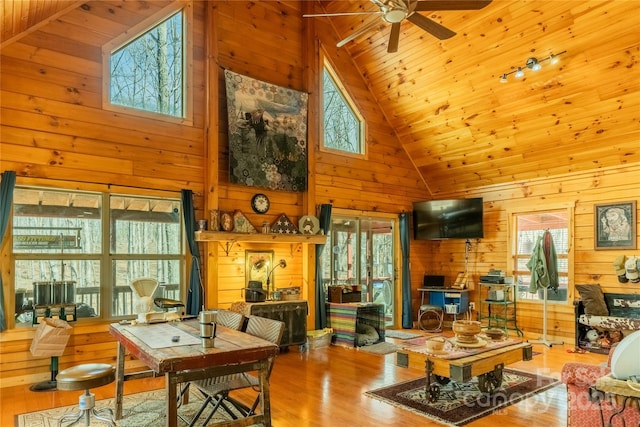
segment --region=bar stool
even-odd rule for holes
[[[111,364],[91,363],[74,366],[59,372],[56,378],[58,390],[65,390],[67,391],[80,390],[86,391],[79,397],[79,413],[66,414],[59,421],[59,426],[62,426],[63,422],[71,420],[73,425],[83,417],[86,426],[90,426],[90,417],[91,415],[113,427],[116,427],[112,410],[109,408],[95,409],[95,395],[89,391],[92,388],[102,386],[110,383],[115,380],[115,369]]]
[[[417,321],[419,329],[428,332],[441,332],[444,317],[444,313],[442,307],[436,305],[426,304],[422,304],[418,312],[418,317]],[[426,323],[426,327],[423,323],[423,319]]]

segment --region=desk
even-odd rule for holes
[[[188,382],[193,380],[241,372],[255,371],[259,372],[262,413],[224,425],[248,425],[261,423],[265,426],[271,426],[270,397],[269,386],[267,378],[269,361],[277,355],[278,347],[272,343],[245,333],[218,326],[214,348],[203,348],[198,337],[197,344],[183,345],[171,343],[171,337],[186,333],[184,343],[190,336],[199,337],[199,327],[197,319],[192,321],[144,325],[123,325],[115,323],[110,325],[110,333],[118,340],[118,348],[116,374],[116,396],[115,419],[121,419],[122,412],[125,351],[143,362],[157,374],[166,376],[165,387],[167,403],[167,427],[177,427],[177,387],[179,383]],[[159,337],[150,347],[151,343],[147,336]]]
[[[446,314],[453,314],[455,319],[457,315],[468,311],[469,307],[469,290],[465,289],[445,288],[418,288],[418,290],[421,294],[421,306],[425,304],[425,293],[428,299],[427,304],[431,305],[440,306]]]
[[[356,332],[357,324],[360,323],[372,326],[376,329],[380,338],[378,342],[385,342],[385,321],[384,314],[385,308],[384,304],[368,303],[326,303],[328,326],[334,329],[335,344],[351,347],[356,347]]]

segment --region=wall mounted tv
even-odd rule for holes
[[[413,203],[413,217],[414,239],[419,240],[467,239],[483,238],[483,198],[471,198],[466,199],[435,200]]]

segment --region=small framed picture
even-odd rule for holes
[[[249,281],[261,281],[263,289],[267,289],[267,283],[269,270],[273,267],[274,251],[247,251],[245,253],[245,275],[246,287],[249,287]]]
[[[594,219],[595,223],[595,250],[614,249],[636,249],[636,201],[629,201],[610,204],[599,204],[595,205]]]

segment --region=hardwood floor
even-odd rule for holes
[[[425,426],[439,426],[425,418],[365,396],[366,391],[424,375],[420,370],[395,366],[395,353],[383,356],[335,346],[302,352],[296,346],[278,356],[271,379],[273,425],[277,427],[416,425]],[[566,425],[566,391],[562,384],[551,389],[469,424],[470,427],[492,427],[499,425],[514,427],[546,426],[553,427]],[[61,406],[77,404],[79,392],[32,392],[27,385],[0,389],[0,426],[14,425],[14,416],[21,413]],[[527,362],[519,362],[509,366],[522,370],[559,378],[562,366],[566,363],[576,361],[597,364],[607,361],[605,355],[569,353],[567,349],[573,349],[573,344],[557,345],[550,348],[540,344],[534,344],[534,352],[541,352]],[[125,394],[164,387],[164,378],[131,380],[125,383]],[[93,390],[97,400],[113,396],[114,383]],[[401,341],[387,338],[391,343]]]

